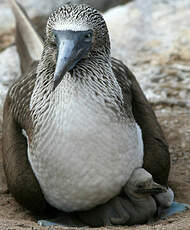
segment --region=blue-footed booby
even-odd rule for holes
[[[113,206],[105,203],[111,199],[116,199],[120,194],[135,168],[143,166],[153,177],[155,182],[167,187],[168,177],[170,166],[170,159],[167,143],[153,111],[134,76],[124,64],[110,56],[110,44],[108,32],[105,21],[98,11],[86,5],[77,5],[67,4],[54,11],[48,20],[46,27],[46,33],[44,41],[40,40],[24,12],[14,0],[9,0],[15,13],[17,24],[17,44],[22,66],[25,71],[20,79],[11,86],[8,92],[4,106],[3,131],[3,155],[5,172],[9,190],[18,202],[32,211],[43,213],[53,207],[66,213],[73,218],[72,213],[84,210],[92,210],[98,205],[105,205],[106,209],[115,210]],[[35,45],[35,57],[30,54]],[[27,40],[31,35],[32,44]],[[94,221],[96,221],[96,212],[94,212]],[[26,58],[29,60],[28,67],[26,62]],[[120,207],[124,214],[125,210]]]

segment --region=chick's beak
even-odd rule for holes
[[[137,191],[137,193],[139,193],[146,194],[144,193],[152,194],[156,194],[160,193],[165,192],[167,191],[166,187],[163,186],[154,182],[152,182],[152,183],[146,186],[146,185],[142,188],[138,188]]]

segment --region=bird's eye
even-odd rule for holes
[[[57,36],[58,35],[54,34],[54,41],[58,42],[57,41]]]
[[[88,32],[90,33],[85,34],[84,38],[88,41],[89,40],[92,38],[92,33]]]
[[[85,38],[91,38],[91,33],[89,33],[85,35]]]

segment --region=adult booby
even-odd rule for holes
[[[95,9],[85,5],[74,5],[68,4],[55,11],[50,17],[47,24],[43,52],[39,62],[33,62],[28,70],[9,90],[4,107],[3,138],[3,150],[4,166],[9,190],[21,204],[33,211],[43,212],[47,207],[47,202],[56,208],[67,211],[90,209],[99,204],[104,203],[113,197],[118,195],[130,176],[134,168],[141,166],[142,147],[141,130],[144,144],[144,168],[152,174],[155,181],[163,185],[167,186],[170,163],[168,147],[160,127],[152,110],[134,76],[124,64],[117,60],[110,57],[110,46],[107,28],[103,18]],[[23,39],[25,45],[29,47],[22,30],[23,23],[17,21],[21,28],[19,34]],[[16,1],[12,0],[13,7],[17,13],[17,20],[22,13],[17,4],[17,10],[14,6]],[[31,57],[31,54],[23,49],[22,52]],[[106,208],[114,209],[109,204]],[[37,36],[35,41],[39,43]],[[26,137],[22,134],[26,132]]]

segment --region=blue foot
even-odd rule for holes
[[[38,223],[38,225],[47,227],[51,226],[55,226],[59,225],[63,226],[63,225],[58,223],[46,220],[40,220],[36,223]]]
[[[190,205],[184,203],[174,202],[173,202],[171,206],[168,208],[161,211],[161,219],[166,219],[168,217],[173,215],[174,214],[180,213],[187,210],[190,210]]]

